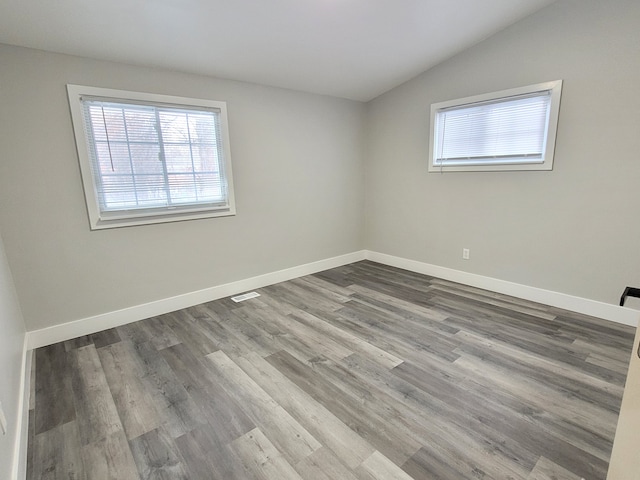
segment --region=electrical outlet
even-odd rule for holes
[[[470,250],[467,248],[463,248],[462,258],[466,260],[468,260],[470,257]]]
[[[6,435],[7,431],[7,424],[3,409],[2,410],[2,405],[0,402],[0,431],[2,435]]]

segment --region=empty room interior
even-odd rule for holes
[[[636,336],[640,306],[640,7],[638,0],[410,0],[398,2],[355,0],[190,1],[0,2],[0,479],[202,479],[407,480],[411,479],[636,480],[640,477],[640,353]]]

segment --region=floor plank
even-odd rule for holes
[[[491,480],[605,480],[635,329],[592,317],[370,262],[362,261],[260,289],[260,296],[240,303],[225,298],[38,349],[33,357],[27,461],[28,479],[132,479],[244,480],[248,479],[361,480]]]
[[[272,479],[291,480],[302,480],[298,474],[266,436],[257,428],[238,438],[231,443],[231,447],[241,460],[246,471],[250,478],[268,480]]]

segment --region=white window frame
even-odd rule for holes
[[[446,172],[499,171],[552,170],[553,164],[562,86],[562,80],[556,80],[497,92],[472,96],[458,99],[435,103],[431,105],[430,140],[428,171],[441,173]],[[437,115],[444,110],[449,110],[459,107],[467,107],[471,104],[501,101],[507,101],[512,97],[537,93],[540,92],[550,92],[550,105],[547,120],[542,160],[497,163],[489,161],[485,163],[477,160],[470,164],[447,165],[437,161],[437,153],[439,148],[436,129],[437,125]]]
[[[226,102],[120,90],[68,84],[67,90],[85,197],[91,230],[138,225],[142,225],[235,215],[235,206]],[[226,183],[227,197],[225,205],[212,206],[193,203],[176,208],[172,206],[146,209],[137,208],[112,211],[101,211],[90,154],[90,146],[85,126],[83,108],[81,100],[83,97],[102,98],[106,101],[121,102],[131,101],[153,106],[164,106],[214,110],[218,113],[220,125],[223,179]]]

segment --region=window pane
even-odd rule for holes
[[[94,105],[90,107],[91,117],[91,121],[96,141],[107,141],[111,142],[126,141],[126,136],[123,112],[121,108],[112,107],[101,105]]]
[[[170,143],[189,143],[189,132],[186,114],[169,110],[159,111],[160,125],[161,125],[163,141]]]
[[[97,157],[96,162],[99,166],[100,173],[105,175],[112,174],[131,174],[131,164],[129,154],[129,150],[126,144],[120,144],[110,145],[105,142],[96,143],[95,149]]]
[[[74,129],[77,133],[77,119],[81,120],[85,135],[87,156],[80,154],[81,164],[92,227],[103,228],[114,225],[145,223],[156,223],[174,215],[185,218],[196,218],[234,214],[233,199],[228,196],[226,170],[231,174],[229,161],[223,153],[228,149],[221,142],[221,132],[226,126],[225,103],[205,100],[184,99],[131,92],[120,92],[121,96],[110,98],[118,91],[86,87],[68,86]],[[93,189],[86,184],[87,164],[91,175]],[[203,213],[203,204],[213,207]],[[160,215],[162,219],[151,219],[155,215]],[[95,193],[91,203],[88,198]]]
[[[160,147],[156,144],[129,144],[134,167],[134,172],[137,174],[163,174],[163,166],[160,157]]]
[[[223,202],[226,195],[222,187],[219,176],[214,174],[196,174],[195,178],[198,196],[201,201],[214,202]]]
[[[189,173],[190,174],[169,174],[169,185],[171,196],[171,200],[173,204],[194,203],[198,201],[194,181],[193,175]]]
[[[136,190],[134,186],[133,177],[129,175],[102,175],[103,208],[107,210],[130,208],[137,206],[136,195]]]
[[[146,208],[167,205],[167,195],[164,177],[160,175],[136,175],[135,179],[138,201],[138,206]]]
[[[217,133],[216,124],[218,120],[217,114],[211,113],[192,113],[188,115],[189,124],[189,128],[191,136],[191,142],[201,144],[210,144],[215,146],[217,143]]]
[[[158,139],[156,127],[156,118],[154,109],[149,107],[143,107],[135,108],[131,106],[126,109],[125,117],[127,130],[127,138],[129,142],[147,142],[156,143]]]
[[[174,173],[183,172],[192,172],[193,170],[191,155],[191,149],[189,144],[175,145],[167,145],[166,143],[164,148],[167,168],[168,173],[176,172]]]
[[[544,149],[545,133],[550,97],[547,92],[537,96],[512,99],[504,99],[497,102],[485,103],[444,110],[437,116],[440,144],[438,160],[455,160],[510,157],[514,161],[521,156],[523,161],[528,161],[527,157],[540,158]]]
[[[216,147],[209,145],[204,145],[201,144],[192,146],[194,170],[197,172],[213,172],[218,173],[219,169],[218,151]]]

